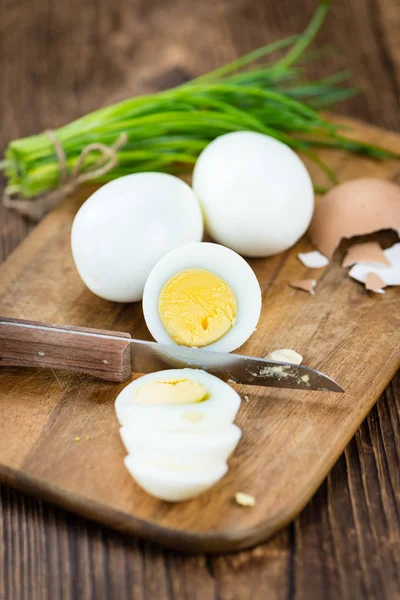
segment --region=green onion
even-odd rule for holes
[[[358,153],[378,159],[398,157],[388,150],[342,137],[343,126],[332,124],[317,111],[358,93],[354,88],[342,87],[350,75],[347,71],[310,82],[304,81],[301,60],[308,61],[312,55],[307,49],[324,21],[329,5],[329,0],[323,0],[303,34],[274,42],[192,81],[160,93],[133,98],[93,112],[53,132],[64,150],[67,169],[71,172],[81,153],[89,144],[96,143],[112,146],[122,134],[126,134],[128,140],[117,152],[118,162],[116,167],[101,176],[97,181],[108,181],[122,175],[143,171],[161,171],[180,175],[190,172],[199,154],[211,140],[224,133],[242,130],[251,130],[267,134],[309,157],[318,164],[332,182],[336,181],[334,173],[313,151],[319,148],[331,148]],[[52,191],[60,185],[60,166],[52,143],[46,133],[10,142],[0,166],[7,178],[6,195],[30,198]],[[97,153],[91,151],[83,162],[83,173],[91,168],[99,158]],[[285,54],[274,62],[264,62],[265,58],[286,48]]]

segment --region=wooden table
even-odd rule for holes
[[[308,599],[400,598],[400,379],[395,377],[321,488],[297,520],[269,542],[252,550],[228,556],[187,556],[123,536],[4,487],[0,489],[0,598],[5,600],[112,599],[178,599],[203,600],[303,598]],[[271,40],[302,31],[317,4],[316,0],[201,0],[84,0],[34,1],[0,0],[0,146],[1,154],[8,140],[58,126],[91,110],[127,96],[171,86],[232,59]],[[348,67],[355,72],[354,81],[365,93],[339,106],[337,110],[394,130],[400,130],[400,9],[397,0],[336,0],[316,46],[335,45],[334,53],[314,59],[309,70],[314,77]],[[28,233],[32,225],[0,207],[0,257],[2,261]]]

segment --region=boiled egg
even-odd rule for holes
[[[202,467],[182,470],[167,468],[141,460],[141,458],[134,455],[127,455],[124,461],[126,468],[139,485],[149,494],[161,500],[172,502],[177,502],[190,499],[204,492],[218,482],[228,472],[228,467],[225,462],[217,461],[211,464],[202,465]]]
[[[109,182],[92,194],[79,210],[73,222],[71,240],[73,257],[78,271],[85,284],[92,292],[105,299],[120,302],[132,302],[141,300],[146,279],[156,262],[174,248],[188,243],[201,241],[203,234],[203,220],[198,201],[192,189],[181,180],[168,174],[148,172],[128,175]]]
[[[246,261],[234,251],[220,245],[209,243],[195,243],[180,247],[170,252],[159,261],[152,270],[146,282],[143,297],[143,310],[146,323],[156,342],[202,348],[224,352],[230,352],[241,346],[255,330],[261,312],[261,290],[255,274]]]
[[[160,499],[176,502],[189,499],[209,488],[225,475],[228,469],[227,460],[240,440],[241,431],[233,422],[240,404],[240,397],[229,385],[206,372],[193,369],[171,369],[144,376],[128,385],[119,395],[115,404],[117,415],[122,426],[120,430],[122,441],[128,453],[125,464],[130,474],[145,491]]]
[[[178,432],[146,430],[135,427],[132,428],[128,425],[120,429],[121,438],[127,452],[148,461],[167,467],[179,467],[183,465],[195,465],[218,460],[226,462],[239,442],[242,430],[233,423],[224,427],[198,432],[183,431]]]
[[[306,231],[312,218],[314,207],[314,195],[312,181],[304,164],[291,148],[279,141],[267,135],[249,131],[230,132],[215,139],[200,154],[193,172],[193,188],[202,206],[208,232],[214,240],[245,256],[262,257],[276,254],[293,246]]]
[[[233,423],[240,406],[240,397],[236,391],[220,379],[202,370],[186,369],[171,369],[149,374],[137,379],[125,387],[118,396],[115,403],[115,408],[118,419],[123,428],[127,427],[131,431],[180,431],[194,433],[226,427]],[[169,401],[165,402],[167,396]]]

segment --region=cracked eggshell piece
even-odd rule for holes
[[[197,433],[158,431],[149,431],[134,429],[130,429],[129,425],[121,428],[120,434],[127,453],[140,457],[145,461],[159,464],[168,468],[172,467],[179,468],[184,465],[192,466],[219,461],[226,462],[236,447],[241,437],[241,430],[236,425],[232,424],[219,429]]]
[[[290,286],[294,288],[302,290],[309,293],[311,295],[315,295],[316,280],[314,279],[307,279],[303,280],[298,280],[290,282],[289,283]]]
[[[299,365],[303,362],[303,357],[298,353],[292,349],[278,349],[266,354],[265,358],[276,361],[281,362],[290,363]]]
[[[329,264],[329,259],[322,254],[318,251],[312,251],[305,253],[300,253],[297,255],[300,261],[308,268],[320,268],[324,267]]]
[[[365,263],[388,266],[392,265],[391,264],[378,242],[372,241],[361,243],[352,245],[348,250],[342,264],[343,267],[348,267],[360,263]]]
[[[378,293],[383,294],[385,293],[383,289],[382,288],[387,286],[380,276],[373,272],[371,272],[367,274],[365,285],[366,290],[371,291]]]
[[[351,268],[349,272],[349,276],[362,283],[366,282],[367,275],[372,272],[379,276],[387,286],[393,286],[400,285],[400,243],[396,243],[390,248],[384,250],[384,254],[391,264],[391,267],[383,266],[377,266],[372,263],[371,264],[365,263],[358,263]]]
[[[224,381],[204,371],[195,369],[170,369],[149,374],[137,379],[125,387],[118,396],[115,402],[116,414],[121,426],[128,426],[130,430],[200,432],[225,427],[233,423],[239,409],[241,401],[239,394]],[[207,388],[209,396],[207,400],[193,404],[167,405],[162,406],[152,405],[134,404],[134,391],[145,383],[153,381],[174,381],[187,378],[200,383]]]
[[[330,259],[342,239],[368,234],[385,229],[392,229],[400,233],[400,187],[389,181],[372,178],[362,178],[349,181],[335,187],[317,202],[312,221],[308,231],[313,242],[319,251]]]
[[[205,463],[195,468],[189,468],[175,469],[152,463],[142,460],[142,458],[134,455],[129,455],[124,458],[124,463],[127,469],[139,486],[151,495],[161,500],[176,502],[188,500],[207,490],[218,482],[227,473],[228,469],[226,462],[220,461],[215,461],[212,463]]]
[[[255,330],[260,316],[262,302],[260,285],[254,272],[245,260],[235,252],[225,247],[211,243],[194,243],[175,249],[160,260],[152,270],[146,282],[143,298],[143,308],[144,316],[147,326],[155,340],[160,343],[176,345],[167,332],[164,326],[159,313],[159,298],[166,283],[174,276],[186,270],[199,269],[205,269],[217,275],[226,282],[235,295],[237,303],[237,311],[235,323],[220,339],[202,347],[206,350],[211,351],[230,352],[242,346]]]

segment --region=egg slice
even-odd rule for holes
[[[143,461],[141,457],[137,457],[133,454],[125,457],[124,461],[127,469],[131,475],[136,481],[146,492],[159,499],[174,502],[187,500],[207,490],[221,479],[226,473],[228,469],[227,464],[221,461],[217,461],[199,466],[190,470],[185,469],[181,470],[158,465]]]
[[[240,440],[241,434],[240,428],[232,424],[219,429],[194,433],[158,431],[151,431],[125,426],[120,429],[120,433],[124,446],[128,453],[149,462],[156,463],[167,468],[178,468],[184,465],[197,466],[217,461],[226,462]]]
[[[183,246],[172,251],[162,258],[152,270],[146,282],[143,298],[143,309],[146,323],[152,335],[158,342],[195,347],[204,347],[208,350],[230,352],[241,346],[255,330],[261,311],[261,290],[257,279],[252,269],[244,259],[233,251],[220,245],[209,243],[196,243]]]
[[[240,405],[240,395],[227,384],[218,378],[204,371],[193,369],[172,369],[148,374],[132,382],[121,391],[115,402],[115,406],[117,417],[121,425],[128,428],[131,436],[135,432],[150,431],[163,431],[198,432],[228,427],[234,421]],[[163,404],[164,395],[160,398],[152,396],[148,403],[143,402],[143,390],[148,383],[154,392],[154,384],[160,382],[181,382],[190,381],[201,386],[198,397],[201,401],[193,401],[196,395],[188,396],[188,402],[183,404],[180,395],[176,403]],[[202,398],[203,388],[205,389],[205,399]]]

